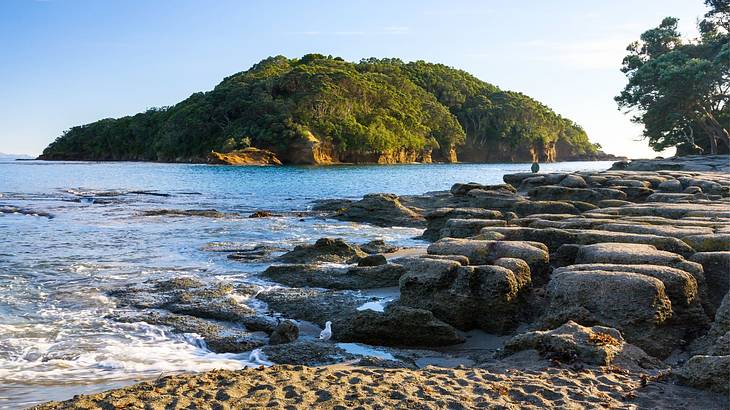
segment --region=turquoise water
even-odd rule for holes
[[[313,216],[247,219],[246,213],[261,209],[283,212],[307,210],[315,199],[341,197],[354,199],[372,191],[411,194],[448,189],[455,182],[501,183],[503,174],[528,171],[531,164],[479,164],[311,167],[234,167],[178,164],[0,161],[0,209],[7,211],[0,214],[0,408],[17,408],[52,399],[67,399],[78,393],[108,389],[168,372],[204,370],[214,368],[239,368],[246,365],[246,355],[215,354],[202,347],[195,335],[174,335],[165,328],[142,323],[120,324],[105,317],[118,308],[105,294],[110,290],[151,279],[183,275],[194,276],[204,280],[257,281],[255,274],[267,266],[262,264],[247,264],[230,261],[223,256],[199,250],[210,241],[228,241],[289,247],[325,236],[344,237],[353,242],[363,242],[378,238],[406,246],[425,246],[412,238],[421,231],[407,228],[380,228],[317,218]],[[142,210],[161,209],[209,209],[242,213],[240,217],[217,219],[197,217],[174,218],[141,216]],[[542,165],[542,171],[606,170],[611,162],[574,162]],[[23,212],[8,213],[11,206]]]

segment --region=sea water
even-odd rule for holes
[[[383,228],[287,213],[310,209],[314,200],[326,198],[358,198],[369,192],[412,194],[449,189],[454,182],[501,183],[503,174],[529,171],[530,164],[473,164],[305,167],[236,167],[178,164],[14,161],[1,161],[0,170],[0,230],[0,408],[20,408],[44,401],[67,399],[76,394],[99,391],[153,378],[162,374],[223,368],[234,369],[249,365],[246,354],[218,354],[208,351],[199,336],[174,334],[168,328],[141,323],[119,323],[108,317],[119,309],[107,292],[149,280],[181,276],[236,282],[260,281],[256,276],[267,265],[227,260],[225,254],[200,250],[209,242],[222,241],[290,247],[326,236],[337,237],[360,243],[378,238],[402,246],[426,246],[415,238],[421,231],[410,228]],[[226,218],[143,216],[144,211],[157,209],[213,209],[242,215]],[[541,165],[543,171],[603,170],[611,165],[607,162],[573,162]],[[247,219],[248,213],[258,210],[285,213],[284,217]]]

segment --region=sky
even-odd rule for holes
[[[406,61],[421,60],[441,63],[464,70],[503,89],[523,92],[584,127],[592,141],[601,144],[606,152],[635,158],[657,156],[640,137],[641,127],[629,121],[629,116],[619,111],[613,99],[627,82],[620,69],[626,46],[644,31],[658,25],[664,16],[679,17],[681,32],[695,37],[697,21],[706,10],[701,0],[492,1],[424,0],[351,1],[135,0],[0,0],[0,152],[37,155],[67,128],[105,118],[132,114],[154,107],[172,105],[195,92],[210,90],[227,75],[248,69],[255,63],[271,55],[297,57],[314,52],[355,61],[369,57],[397,57]]]

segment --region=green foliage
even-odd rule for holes
[[[331,144],[340,153],[384,153],[399,150],[417,150],[430,149],[446,151],[464,145],[485,147],[492,143],[519,145],[563,141],[572,147],[575,153],[590,153],[596,150],[580,127],[558,115],[542,104],[522,94],[504,91],[463,71],[422,61],[406,63],[398,59],[366,59],[354,64],[337,57],[309,54],[293,60],[282,56],[268,57],[247,70],[227,77],[211,91],[194,94],[176,105],[117,119],[107,119],[68,130],[43,152],[46,158],[182,161],[202,160],[211,150],[228,151],[253,146],[281,153],[310,136]]]
[[[728,35],[730,4],[727,0],[706,0],[711,9],[699,26],[702,38],[692,41],[683,41],[677,29],[678,19],[666,17],[659,26],[643,33],[640,40],[628,45],[629,54],[624,58],[622,70],[628,78],[628,84],[616,99],[619,107],[635,113],[632,121],[645,125],[643,135],[657,152],[674,145],[679,147],[678,153],[706,152],[710,153],[727,152],[730,147],[730,136],[728,129],[730,118],[727,112],[730,88],[730,39]]]

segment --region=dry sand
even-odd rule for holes
[[[456,409],[489,408],[507,409],[546,408],[577,409],[592,408],[727,409],[727,400],[717,395],[677,385],[668,380],[649,380],[643,384],[641,375],[595,367],[578,370],[563,368],[537,368],[533,370],[461,368],[453,369],[429,367],[417,370],[337,366],[316,368],[299,366],[274,366],[269,368],[247,369],[236,371],[217,370],[193,375],[179,375],[162,377],[157,380],[92,395],[78,396],[69,401],[45,403],[32,409],[304,409]]]

